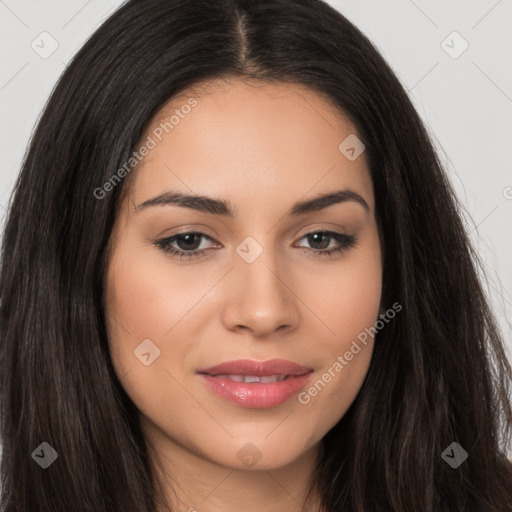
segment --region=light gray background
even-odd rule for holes
[[[466,221],[473,240],[486,265],[490,285],[488,292],[506,339],[511,359],[512,347],[512,243],[511,239],[512,197],[512,0],[357,0],[331,0],[330,3],[357,25],[378,47],[404,84],[419,112],[429,125],[452,182],[467,211]],[[107,15],[121,4],[122,0],[0,0],[1,45],[0,96],[2,156],[0,164],[0,227],[3,227],[6,206],[31,132],[49,94],[68,61]],[[40,33],[47,31],[58,43],[58,49],[45,60],[30,47],[33,41],[42,46]],[[464,45],[464,39],[469,45],[466,51],[454,59]],[[463,37],[449,35],[456,31]]]

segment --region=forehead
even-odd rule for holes
[[[134,172],[131,194],[137,202],[168,189],[214,195],[227,198],[237,205],[240,197],[257,196],[263,208],[267,202],[281,201],[285,196],[297,198],[335,188],[352,187],[367,195],[367,201],[373,209],[373,192],[364,152],[352,162],[340,150],[339,145],[348,137],[357,136],[357,132],[341,111],[322,95],[298,84],[267,83],[234,79],[217,79],[196,84],[173,98],[162,107],[150,122],[140,142],[144,144],[151,139],[151,148]]]

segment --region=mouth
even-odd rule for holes
[[[278,382],[286,379],[290,377],[290,375],[283,376],[283,375],[258,376],[250,375],[234,375],[227,374],[223,375],[209,375],[217,378],[227,379],[235,382],[256,383],[265,383]]]
[[[294,362],[280,359],[273,359],[266,361],[244,360],[230,361],[213,367],[197,370],[198,374],[205,384],[217,395],[239,406],[259,409],[276,407],[289,399],[304,387],[314,370]]]
[[[215,376],[227,376],[256,378],[267,377],[275,377],[283,379],[290,376],[299,376],[311,371],[312,369],[291,361],[282,359],[273,359],[264,361],[260,361],[248,359],[242,359],[225,362],[208,368],[196,370],[199,373]]]

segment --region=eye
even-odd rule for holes
[[[307,252],[309,252],[319,256],[328,256],[335,253],[340,253],[356,245],[357,240],[354,235],[340,233],[336,232],[318,230],[309,233],[302,237],[307,239],[309,243],[313,245],[313,247],[306,247]],[[335,243],[334,247],[330,245],[333,240]]]
[[[187,259],[204,256],[216,249],[208,248],[201,248],[203,239],[215,242],[212,238],[205,234],[200,232],[193,231],[191,232],[185,232],[152,242],[164,252],[181,259]],[[304,235],[301,239],[306,238],[310,244],[317,247],[304,247],[307,252],[317,256],[327,256],[347,250],[355,245],[357,241],[356,237],[352,235],[329,231],[318,230]],[[334,246],[330,245],[332,241],[336,242]]]
[[[155,241],[154,244],[156,245],[163,251],[179,258],[189,258],[201,256],[211,251],[211,249],[198,249],[202,244],[197,242],[204,238],[213,242],[213,239],[204,233],[198,232],[185,232]],[[177,245],[177,249],[174,245],[173,244]]]

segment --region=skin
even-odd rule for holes
[[[193,96],[198,103],[143,160],[132,174],[114,226],[106,280],[106,308],[112,360],[122,385],[139,410],[144,433],[153,451],[150,459],[166,489],[168,500],[181,511],[302,511],[307,485],[324,435],[343,417],[364,382],[372,354],[373,338],[367,344],[308,404],[300,404],[297,395],[275,408],[250,409],[237,406],[214,394],[195,373],[197,369],[236,359],[287,359],[314,369],[309,383],[315,383],[348,349],[363,329],[373,326],[378,318],[382,283],[382,253],[376,221],[373,188],[364,153],[352,162],[337,149],[341,141],[357,131],[324,97],[296,84],[266,84],[223,79],[198,84],[170,101],[153,119],[141,141]],[[238,212],[234,218],[173,205],[140,206],[146,201],[170,189],[227,200]],[[200,231],[213,239],[199,238],[191,249],[212,249],[210,253],[185,261],[166,253],[153,242],[182,231]],[[359,194],[369,206],[369,211],[356,201],[345,201],[298,217],[285,214],[296,202],[347,188]],[[356,245],[327,257],[319,252],[340,246],[334,238],[316,241],[305,235],[314,229],[356,235]],[[264,249],[258,258],[249,264],[235,250],[250,235]],[[147,338],[159,348],[161,355],[146,367],[133,352]],[[250,441],[262,456],[249,468],[236,455]],[[171,244],[184,253],[192,242]],[[308,510],[320,510],[314,502]]]

